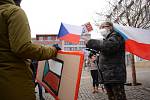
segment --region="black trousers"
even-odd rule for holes
[[[91,70],[91,74],[93,81],[93,87],[98,87],[99,83],[98,82],[98,70]]]
[[[107,92],[108,98],[110,100],[127,100],[126,97],[124,86],[124,84],[120,84],[116,83],[118,84],[104,84],[104,86]]]
[[[37,82],[35,82],[35,88],[38,84],[39,94],[39,96],[40,100],[42,99],[40,98],[43,98],[42,90],[42,86]]]

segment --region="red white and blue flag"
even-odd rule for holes
[[[58,38],[61,40],[63,40],[73,43],[77,44],[77,42],[78,44],[80,40],[80,36],[82,33],[83,27],[82,26],[68,25],[70,24],[61,23],[60,29],[58,34]]]
[[[122,35],[124,37],[126,46],[126,51],[127,51],[136,55],[140,57],[145,59],[150,60],[150,30],[141,29],[139,28],[135,28],[127,26],[123,26],[115,24],[114,23],[114,27],[115,31]]]

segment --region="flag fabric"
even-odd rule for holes
[[[83,28],[82,26],[68,25],[70,24],[61,23],[60,29],[58,34],[58,38],[61,40],[63,40],[73,43],[77,44],[77,42],[78,44],[80,40],[80,36],[82,32]]]
[[[81,33],[88,33],[92,31],[93,29],[93,28],[90,22],[85,23],[83,26],[82,24],[83,28],[83,32]]]
[[[117,32],[123,36],[125,40],[126,50],[127,51],[140,57],[145,59],[150,60],[150,30],[143,29],[130,27],[128,26],[123,26],[116,24],[114,24],[114,28],[116,32]]]

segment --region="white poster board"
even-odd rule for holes
[[[41,83],[56,100],[77,100],[78,96],[79,89],[81,76],[83,63],[84,59],[83,52],[75,51],[71,51],[67,52],[63,51],[59,51],[61,52],[58,52],[57,57],[54,59],[47,60],[43,61],[39,61],[38,65],[37,74],[36,78],[39,83]]]

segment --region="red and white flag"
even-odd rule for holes
[[[150,60],[150,30],[143,29],[130,27],[128,26],[123,26],[116,24],[114,24],[114,28],[116,32],[117,32],[123,36],[125,40],[126,50],[127,51],[136,55],[140,57],[145,59]]]
[[[75,44],[79,43],[80,39],[80,36],[82,32],[83,28],[82,26],[68,25],[70,24],[61,23],[60,29],[58,34],[58,38],[62,40],[69,41],[67,42],[75,43]]]

